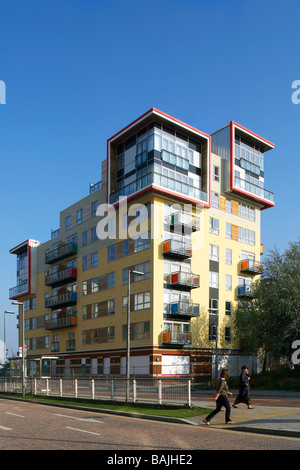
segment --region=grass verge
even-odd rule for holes
[[[25,395],[25,400],[35,401],[41,403],[50,403],[69,406],[79,406],[101,410],[111,410],[129,413],[133,413],[159,416],[177,418],[188,419],[197,416],[207,414],[212,410],[206,408],[182,406],[170,405],[164,404],[160,405],[140,403],[133,403],[115,402],[96,400],[70,399],[46,396]],[[11,398],[17,398],[24,400],[20,395],[14,394],[0,393],[0,397]]]

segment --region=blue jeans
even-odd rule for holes
[[[213,411],[206,417],[206,421],[208,421],[209,422],[219,411],[220,413],[221,408],[224,406],[226,410],[225,415],[225,421],[226,423],[231,420],[230,419],[231,407],[228,398],[224,395],[219,395],[219,396],[216,402],[216,409]]]

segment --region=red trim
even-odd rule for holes
[[[230,190],[240,194],[256,201],[263,203],[264,205],[263,209],[274,207],[275,203],[260,197],[256,196],[251,193],[242,190],[234,186],[234,176],[233,172],[234,164],[234,141],[235,133],[234,131],[235,127],[242,128],[240,129],[245,130],[251,134],[255,137],[260,139],[264,141],[273,148],[275,145],[263,138],[243,127],[231,120],[230,125]]]
[[[233,121],[231,121],[231,125],[232,123],[235,127],[239,128],[244,131],[248,133],[254,137],[262,141],[268,145],[272,148],[276,147],[275,146],[275,144],[262,137],[255,133],[251,131],[245,127]]]

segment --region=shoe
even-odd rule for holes
[[[235,408],[238,408],[235,404],[231,405]]]
[[[211,423],[205,419],[202,421],[207,425],[209,425]]]
[[[233,421],[231,420],[229,420],[225,423],[228,424],[233,424]]]
[[[248,409],[252,409],[254,408],[250,405],[249,407],[248,405]]]

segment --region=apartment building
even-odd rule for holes
[[[28,375],[125,375],[128,301],[130,313],[130,373],[136,376],[164,377],[191,376],[197,381],[209,380],[214,372],[214,361],[217,350],[218,364],[235,369],[245,361],[233,329],[234,311],[239,300],[251,298],[251,285],[262,271],[261,256],[260,222],[261,210],[274,206],[274,196],[264,185],[264,154],[274,147],[272,143],[233,121],[211,135],[207,134],[156,109],[152,108],[107,140],[107,156],[102,165],[102,180],[91,186],[87,196],[61,212],[59,229],[51,232],[51,239],[43,243],[29,239],[9,251],[17,256],[17,286],[10,289],[10,299],[23,302]]]

